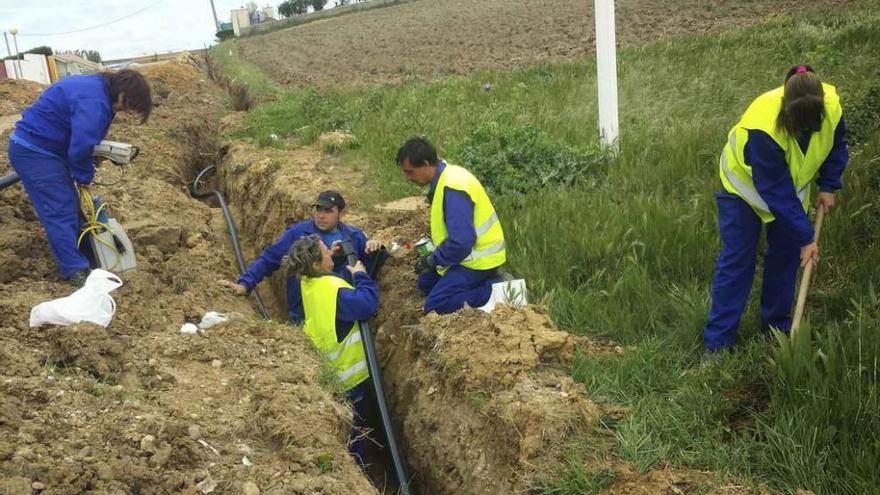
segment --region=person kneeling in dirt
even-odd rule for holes
[[[492,284],[501,280],[497,269],[507,261],[503,230],[492,203],[478,179],[464,168],[439,160],[434,146],[424,137],[416,137],[407,141],[398,151],[396,160],[407,180],[421,186],[429,185],[428,200],[431,206],[430,219],[431,240],[436,248],[429,256],[420,257],[415,267],[418,274],[418,287],[427,297],[423,310],[426,314],[432,311],[443,314],[455,312],[466,304],[475,308],[485,305],[491,296]]]
[[[313,234],[296,241],[290,249],[288,264],[289,272],[300,280],[305,321],[302,329],[335,370],[340,383],[354,407],[355,418],[349,442],[349,449],[359,463],[363,465],[365,429],[364,417],[365,399],[369,375],[359,322],[367,320],[376,314],[379,308],[379,291],[377,283],[367,274],[363,264],[359,260],[355,266],[346,268],[352,277],[354,286],[334,272],[334,262],[331,251],[318,235]]]
[[[233,288],[237,294],[242,295],[254,290],[257,284],[273,273],[281,266],[283,257],[287,255],[294,242],[310,235],[318,235],[325,244],[329,246],[333,261],[332,271],[349,282],[353,281],[346,267],[346,262],[342,247],[343,240],[351,240],[353,249],[359,260],[367,266],[372,266],[380,255],[381,243],[373,240],[368,241],[363,231],[351,225],[341,222],[346,204],[342,195],[335,191],[329,190],[320,193],[313,204],[313,219],[290,226],[275,243],[266,248],[238,279],[237,283],[222,280],[222,284]],[[287,298],[290,320],[299,326],[304,320],[303,306],[299,281],[294,276],[288,275],[287,286]]]
[[[130,112],[140,114],[142,124],[148,119],[152,109],[151,88],[143,75],[133,70],[85,75],[76,75],[64,78],[46,89],[34,103],[24,111],[9,139],[8,155],[11,166],[18,175],[45,230],[52,254],[59,266],[61,278],[82,287],[91,269],[89,242],[80,242],[80,196],[76,187],[89,189],[95,175],[95,166],[92,160],[94,147],[103,140],[117,112]]]

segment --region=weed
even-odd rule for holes
[[[484,391],[477,391],[469,394],[469,400],[470,404],[474,409],[478,411],[482,411],[491,400],[491,396],[488,392]]]
[[[324,453],[319,455],[317,459],[317,466],[320,473],[324,474],[332,472],[335,468],[334,461],[334,457],[332,453]]]

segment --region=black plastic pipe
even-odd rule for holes
[[[222,193],[216,190],[204,192],[199,192],[199,185],[206,174],[216,169],[216,166],[210,165],[201,171],[196,177],[190,185],[189,190],[192,197],[203,199],[213,195],[218,199],[228,230],[230,239],[239,268],[239,273],[243,275],[247,267],[241,249],[235,224],[227,203]],[[269,315],[257,291],[255,289],[252,293],[259,310],[264,320],[269,320]]]
[[[20,178],[17,173],[13,172],[9,174],[1,177],[0,178],[0,191],[18,182]]]
[[[381,372],[371,328],[368,321],[364,320],[359,323],[369,371],[379,409],[380,415],[396,476],[400,485],[400,495],[411,495],[410,481],[402,454],[399,447],[385,396]],[[351,240],[343,240],[342,245],[349,266],[354,266],[358,260],[353,248]],[[378,274],[378,270],[381,266],[374,263],[370,275],[374,277]],[[382,255],[381,251],[377,255]]]

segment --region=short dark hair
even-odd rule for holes
[[[123,102],[127,109],[133,110],[140,114],[141,118],[141,123],[145,123],[149,117],[153,106],[150,86],[145,77],[140,73],[131,69],[124,69],[117,72],[104,72],[103,74],[108,82],[111,105],[116,103],[120,94],[123,94]]]
[[[427,138],[423,136],[411,138],[404,143],[397,152],[396,161],[398,165],[402,165],[404,160],[408,160],[412,167],[421,167],[427,162],[433,166],[437,166],[439,162],[436,149]]]

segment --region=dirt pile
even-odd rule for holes
[[[107,330],[87,323],[70,327],[28,328],[28,313],[35,304],[71,293],[72,289],[58,278],[42,229],[20,185],[0,191],[0,436],[0,493],[291,493],[362,494],[377,493],[345,451],[350,410],[319,385],[324,371],[305,337],[287,326],[256,321],[250,300],[234,296],[216,283],[219,278],[232,278],[234,263],[220,212],[187,196],[185,186],[196,170],[215,155],[215,132],[227,104],[224,93],[189,66],[167,63],[140,68],[153,80],[168,87],[147,125],[139,126],[124,118],[114,124],[110,138],[139,145],[143,152],[125,173],[107,164],[99,172],[94,192],[102,196],[134,241],[139,270],[121,275],[126,284],[113,293],[119,309]],[[183,322],[197,322],[208,309],[239,316],[200,334],[181,334]],[[8,169],[6,153],[0,154],[0,173]]]
[[[592,427],[599,414],[597,407],[587,400],[582,386],[574,383],[566,371],[568,362],[578,348],[586,347],[586,342],[554,328],[548,317],[534,307],[519,309],[501,306],[490,315],[471,308],[452,315],[427,315],[414,325],[382,325],[379,334],[390,399],[402,425],[402,434],[409,444],[407,458],[421,476],[417,481],[423,487],[432,487],[437,494],[468,493],[479,494],[526,493],[531,489],[534,476],[555,460],[571,435],[584,433]]]
[[[4,79],[0,79],[0,116],[16,114],[20,113],[23,109],[30,105],[42,91],[46,87],[41,84],[33,81],[26,80]]]
[[[542,63],[577,60],[594,50],[594,23],[592,3],[579,0],[549,0],[512,2],[508,0],[421,0],[338,17],[236,41],[242,58],[258,65],[276,83],[293,86],[399,82],[410,79],[433,79],[449,75],[468,74],[490,68],[518,68]],[[769,15],[801,8],[848,2],[844,0],[827,1],[759,0],[736,2],[717,0],[619,0],[615,2],[618,42],[622,47],[635,46],[677,35],[722,30],[758,22]]]

